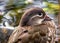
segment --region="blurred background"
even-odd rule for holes
[[[8,39],[15,27],[17,27],[19,25],[20,19],[23,13],[28,9],[32,7],[39,7],[43,9],[46,13],[48,15],[53,19],[57,26],[58,25],[60,24],[60,0],[0,0],[0,43],[7,43]],[[58,33],[57,36],[59,36]],[[57,30],[58,30],[58,29],[57,28]]]

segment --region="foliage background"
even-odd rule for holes
[[[3,43],[7,43],[8,39],[12,32],[15,28],[17,26],[18,26],[19,23],[22,15],[26,10],[32,7],[39,7],[43,9],[46,13],[48,15],[52,17],[53,18],[55,18],[53,20],[55,21],[56,25],[59,24],[60,20],[59,17],[60,19],[60,12],[59,14],[60,9],[59,11],[60,7],[60,4],[57,3],[60,3],[60,1],[58,0],[0,0],[0,42]],[[2,38],[2,36],[3,36],[3,37]]]

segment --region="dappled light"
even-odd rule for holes
[[[34,42],[35,40],[38,40],[38,42],[37,43],[39,43],[39,40],[41,41],[40,43],[48,43],[48,42],[45,42],[45,41],[49,39],[49,41],[53,39],[50,39],[50,36],[49,37],[48,39],[46,39],[46,34],[45,33],[43,33],[44,29],[46,29],[47,28],[47,29],[50,29],[51,27],[54,28],[55,30],[53,30],[53,31],[55,31],[56,33],[54,33],[55,34],[54,38],[55,38],[55,42],[57,42],[60,43],[60,0],[0,0],[0,43],[8,43],[9,38],[11,36],[11,34],[14,34],[12,35],[13,37],[16,37],[16,36],[13,36],[15,33],[14,33],[14,30],[16,33],[19,33],[19,35],[17,34],[15,34],[19,36],[20,34],[19,32],[21,32],[22,30],[23,29],[23,31],[25,31],[26,33],[22,35],[21,37],[18,38],[21,38],[22,37],[22,39],[24,39],[24,41],[25,41],[25,39],[24,38],[26,37],[27,34],[27,38],[30,37],[31,39],[28,39],[32,41],[33,38],[33,42],[29,42],[29,43],[36,43]],[[37,32],[34,30],[34,32],[33,32],[33,29],[36,29],[36,28],[39,29],[40,28],[41,29],[42,28],[42,30],[40,30],[40,33],[39,32]],[[35,9],[28,13],[27,13],[29,11],[30,8],[38,8],[35,12]],[[48,30],[52,32],[49,33],[49,35],[51,35],[53,33],[52,30]],[[30,36],[30,33],[29,34],[27,32],[31,32],[31,30],[32,30],[32,35]],[[17,31],[19,30],[19,28],[22,28],[21,31],[18,32],[16,32]],[[38,35],[41,34],[43,36],[44,36],[43,39],[42,39],[42,37]],[[22,17],[22,16],[24,16],[24,14],[26,14],[26,18]],[[51,22],[46,22],[46,19],[48,21],[52,20]],[[35,37],[37,36],[38,38],[40,38],[40,39],[35,39]],[[21,26],[22,22],[24,25]],[[43,9],[43,11],[40,11],[40,10]],[[48,26],[45,26],[46,23]],[[45,16],[43,16],[46,13],[46,15]],[[53,42],[49,42],[49,43],[53,43]],[[34,16],[34,14],[37,14]],[[29,16],[32,16],[32,17],[29,17]],[[20,19],[23,18],[23,20]],[[35,28],[35,25],[37,25]],[[28,42],[25,42],[25,43],[28,43]],[[26,28],[27,30],[25,31]],[[41,9],[39,9],[40,7]],[[38,26],[40,26],[39,28]],[[45,28],[43,28],[44,26]],[[34,33],[35,31],[36,33]],[[10,43],[12,43],[11,41]],[[42,16],[41,16],[42,13]],[[34,36],[33,33],[34,33]],[[20,41],[21,39],[19,40]],[[37,12],[39,12],[37,13]],[[29,19],[29,18],[31,18]],[[27,20],[29,20],[27,21]],[[40,25],[41,24],[41,26]],[[28,26],[26,27],[26,26]],[[52,26],[50,27],[50,26]],[[30,29],[31,28],[31,30]],[[34,28],[32,29],[32,28]],[[15,31],[15,30],[17,30]],[[37,31],[39,31],[37,30]],[[26,40],[28,40],[26,39]],[[42,41],[42,40],[44,40]],[[38,9],[39,9],[39,10]],[[36,11],[37,11],[37,12]],[[40,11],[40,12],[39,11]],[[25,12],[26,12],[26,13]],[[39,15],[38,15],[39,14]],[[32,15],[33,15],[33,16]],[[38,16],[37,15],[38,15]],[[43,17],[44,17],[44,18]],[[43,18],[43,19],[42,18]],[[23,21],[24,21],[24,22]],[[41,21],[42,21],[42,22]],[[41,22],[41,23],[40,23]],[[38,24],[38,25],[37,25]],[[44,24],[44,25],[43,24]],[[34,26],[33,25],[34,25]],[[20,26],[20,27],[19,27]],[[31,27],[32,26],[32,27]],[[41,27],[42,26],[42,27]],[[54,27],[55,26],[55,27]],[[48,28],[47,28],[48,27]],[[23,32],[24,33],[24,32]],[[42,33],[41,33],[42,32]],[[33,35],[33,36],[32,36]],[[35,35],[36,35],[36,36]],[[25,36],[25,37],[24,36]],[[23,38],[24,37],[24,38]],[[41,37],[41,38],[40,38]],[[45,40],[46,39],[46,40]],[[23,40],[22,41],[23,41]],[[44,42],[43,42],[44,41]],[[19,43],[19,42],[18,43]],[[22,43],[22,42],[21,42]],[[24,42],[23,42],[24,43]]]

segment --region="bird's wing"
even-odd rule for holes
[[[21,27],[17,27],[13,32],[10,37],[8,43],[13,43],[17,41],[19,37],[23,32],[23,29]]]
[[[8,43],[19,43],[17,42],[21,43],[25,42],[26,43],[30,41],[31,42],[35,41],[35,38],[38,38],[39,41],[39,38],[37,37],[40,37],[40,31],[44,32],[43,33],[47,30],[46,29],[44,29],[48,27],[44,25],[41,26],[39,25],[36,26],[32,26],[26,27],[17,27],[13,32],[9,39]],[[28,31],[29,32],[26,31],[27,29]],[[42,27],[46,27],[44,28]],[[20,40],[21,38],[21,42]],[[42,28],[42,29],[41,30],[41,28]],[[33,40],[32,41],[32,39],[33,39]]]

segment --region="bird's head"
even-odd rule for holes
[[[28,26],[41,24],[41,22],[45,19],[45,15],[46,15],[44,11],[43,10],[43,9],[36,7],[32,8],[31,8],[26,11],[23,15],[21,19],[20,24],[22,26]]]

